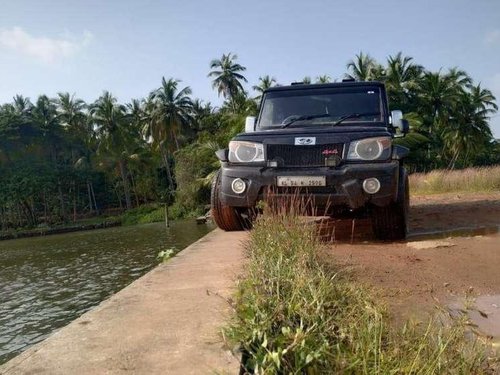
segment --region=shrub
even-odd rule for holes
[[[123,225],[143,224],[162,221],[164,220],[164,209],[162,206],[154,205],[144,205],[127,211],[121,215],[121,221]]]

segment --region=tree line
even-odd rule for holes
[[[261,76],[250,92],[246,90],[245,67],[237,62],[237,55],[229,53],[210,62],[208,75],[212,80],[212,86],[224,100],[223,105],[216,109],[208,102],[193,98],[191,89],[179,80],[163,78],[160,86],[143,98],[120,104],[114,95],[106,91],[95,102],[87,103],[68,93],[59,93],[54,99],[42,94],[34,101],[17,94],[11,103],[0,105],[0,225],[4,229],[65,222],[115,209],[126,210],[152,202],[161,202],[172,206],[172,217],[191,215],[201,210],[208,201],[210,180],[219,165],[213,151],[226,145],[230,138],[242,130],[245,116],[257,114],[260,97],[266,89],[278,84],[277,79],[270,75]],[[493,139],[488,120],[498,109],[491,91],[474,82],[465,72],[456,68],[431,72],[401,53],[389,57],[383,65],[363,52],[348,62],[346,76],[359,80],[378,80],[386,83],[391,108],[404,110],[411,126],[411,133],[400,142],[412,148],[408,166],[413,171],[495,164],[500,162],[499,144]],[[329,75],[319,75],[313,83],[324,83],[332,81]],[[302,82],[311,83],[311,78],[303,77]]]

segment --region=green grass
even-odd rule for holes
[[[155,222],[160,222],[165,220],[164,215],[164,207],[160,205],[152,204],[148,205],[145,205],[126,211],[117,218],[122,222],[123,225],[128,225],[145,224]]]
[[[95,225],[118,222],[124,225],[130,225],[145,224],[157,222],[163,222],[165,219],[165,212],[164,205],[156,203],[150,203],[131,209],[120,214],[114,215],[105,214],[87,218],[79,219],[75,222],[69,222],[49,225],[47,224],[40,225],[34,228],[20,228],[4,230],[0,230],[0,238],[6,237],[10,238],[11,236],[15,238],[27,233],[40,233],[49,230],[60,228],[62,229],[90,225]],[[177,220],[196,217],[204,214],[203,209],[195,210],[188,210],[177,203],[169,207],[169,220]]]
[[[491,167],[471,168],[461,170],[435,170],[428,173],[417,173],[410,175],[410,185],[411,193],[417,195],[458,192],[456,193],[479,192],[496,192],[500,191],[500,166],[495,166]]]
[[[238,283],[235,301],[235,317],[222,332],[229,345],[239,345],[246,358],[244,363],[249,373],[266,374],[479,374],[492,373],[495,364],[485,356],[487,346],[477,339],[465,339],[467,330],[464,316],[453,320],[448,316],[438,316],[430,319],[428,323],[423,325],[408,323],[402,328],[391,328],[385,309],[377,302],[374,292],[351,280],[340,271],[320,261],[319,256],[322,245],[319,241],[314,226],[306,223],[298,216],[284,212],[272,213],[267,210],[257,221],[246,246],[247,265],[245,275]]]
[[[123,225],[129,225],[144,224],[156,222],[161,222],[165,220],[165,209],[163,205],[159,204],[148,204],[126,211],[117,218],[121,221]],[[196,217],[203,214],[203,210],[195,211],[187,210],[175,202],[174,205],[170,206],[168,212],[170,220],[176,220]]]

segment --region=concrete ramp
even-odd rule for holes
[[[120,374],[124,373],[139,374],[203,374],[220,373],[237,374],[239,369],[238,359],[233,357],[230,352],[224,349],[219,330],[230,312],[227,302],[219,296],[229,297],[233,290],[234,282],[243,261],[242,240],[246,239],[245,232],[229,233],[215,230],[187,248],[165,264],[161,265],[37,345],[32,347],[0,367],[0,374]]]

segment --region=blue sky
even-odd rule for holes
[[[236,53],[241,64],[247,67],[248,89],[257,82],[259,76],[267,74],[274,76],[283,84],[298,80],[307,75],[313,77],[324,74],[340,79],[346,71],[345,64],[360,51],[367,52],[380,61],[399,51],[414,57],[415,61],[432,70],[457,66],[467,71],[474,79],[493,91],[500,102],[500,0],[373,1],[265,0],[240,1],[234,0],[189,1],[73,0],[2,0],[0,4],[0,102],[7,102],[17,93],[33,98],[42,93],[52,96],[61,91],[67,91],[91,102],[107,88],[122,101],[145,96],[159,85],[162,76],[178,78],[191,87],[195,96],[216,105],[221,102],[207,77],[210,60],[228,52]],[[500,139],[500,116],[496,115],[491,121],[495,136]]]

